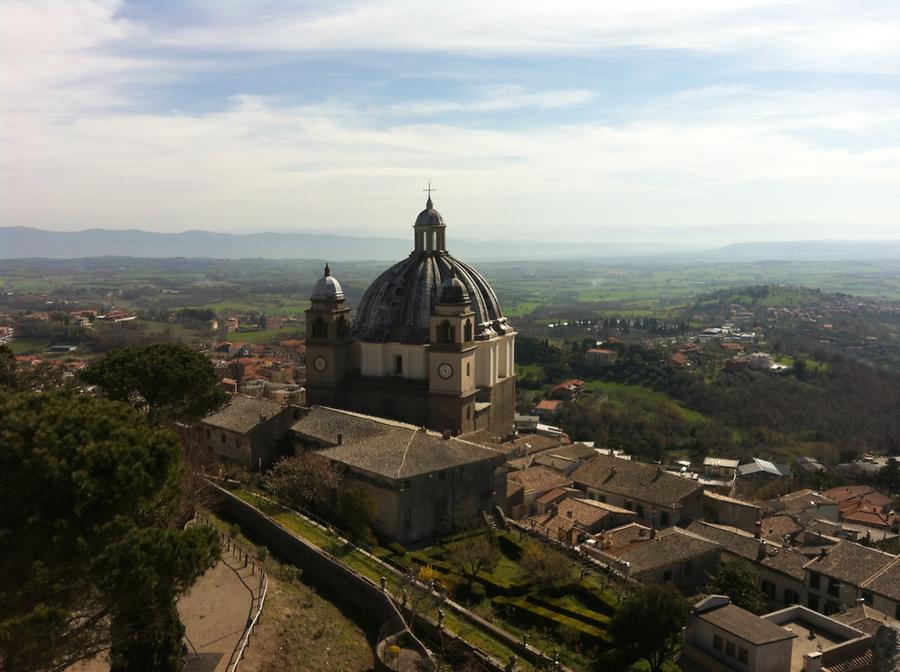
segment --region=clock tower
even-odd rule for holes
[[[317,281],[311,299],[311,307],[306,310],[306,351],[307,403],[331,406],[340,406],[343,400],[343,385],[351,367],[351,339],[349,313],[341,285],[331,274],[329,266],[325,265],[323,277]]]
[[[469,294],[461,281],[454,276],[449,278],[441,285],[439,299],[434,306],[430,321],[430,341],[428,349],[428,374],[429,386],[428,425],[437,429],[449,429],[459,433],[476,430],[476,397],[475,372],[477,346],[474,339],[476,315],[472,310]]]

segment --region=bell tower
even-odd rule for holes
[[[464,284],[454,275],[441,285],[439,300],[435,305],[430,320],[430,341],[428,350],[429,406],[428,426],[437,429],[448,429],[457,434],[476,430],[475,420],[476,416],[475,356],[477,348],[474,338],[475,314],[472,310],[470,298]]]
[[[306,350],[307,404],[338,406],[342,403],[344,383],[351,368],[351,337],[349,313],[341,285],[331,274],[327,263],[322,277],[317,281],[311,297],[311,307],[306,310]]]

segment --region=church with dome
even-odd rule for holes
[[[347,306],[342,286],[326,264],[323,277],[316,282],[306,316],[307,402],[389,418],[458,435],[482,429],[501,437],[513,432],[515,404],[514,330],[502,313],[496,293],[479,272],[447,251],[445,221],[434,207],[429,193],[425,209],[418,216],[413,227],[414,248],[410,255],[384,271],[366,290],[354,316]]]

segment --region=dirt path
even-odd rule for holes
[[[251,589],[258,590],[259,574],[251,574],[251,564],[246,567],[227,550],[223,550],[223,560],[201,577],[188,593],[179,600],[178,609],[186,629],[186,637],[192,646],[184,668],[185,672],[224,672],[229,662],[232,653],[242,637],[250,616],[252,601]]]

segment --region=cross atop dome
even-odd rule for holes
[[[429,180],[427,189],[423,189],[423,192],[427,192],[428,194],[426,205],[426,209],[432,209],[433,205],[431,197],[431,193],[437,189],[432,187]]]

